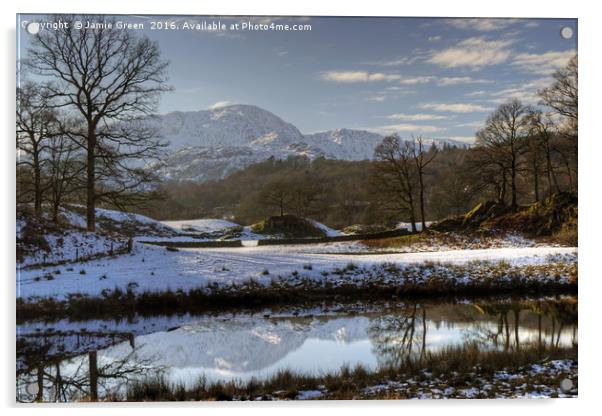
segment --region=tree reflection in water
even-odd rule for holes
[[[404,307],[395,314],[391,315],[379,316],[372,321],[370,328],[370,336],[379,366],[386,367],[400,366],[412,362],[417,358],[421,362],[426,352],[426,342],[427,330],[426,309],[425,305],[420,306],[416,303],[411,303]]]
[[[461,341],[464,345],[475,345],[482,349],[496,349],[506,351],[520,351],[522,347],[531,347],[535,341],[542,352],[547,347],[560,347],[561,335],[568,337],[571,346],[577,346],[577,299],[567,299],[560,301],[551,301],[543,300],[493,303],[489,304],[456,305],[449,309],[436,304],[409,303],[392,314],[384,315],[373,319],[370,328],[370,336],[379,366],[388,367],[422,363],[427,353],[436,350],[436,345],[429,343],[429,332],[439,328],[442,323],[463,333]]]
[[[17,400],[21,402],[43,401],[48,402],[70,402],[80,400],[96,401],[101,397],[106,399],[113,395],[123,391],[127,384],[139,379],[143,376],[160,376],[165,369],[155,364],[157,357],[141,358],[137,355],[138,349],[134,346],[134,336],[127,336],[131,349],[124,357],[99,359],[97,351],[90,351],[86,354],[69,358],[58,353],[47,355],[53,346],[49,338],[45,337],[45,343],[29,345],[28,354],[22,358],[25,370],[19,371],[17,375]]]

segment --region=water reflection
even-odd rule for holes
[[[192,386],[201,376],[209,381],[268,377],[283,369],[312,374],[336,371],[343,365],[362,365],[369,368],[399,365],[410,360],[421,360],[427,353],[451,346],[472,342],[484,347],[516,352],[526,345],[551,346],[571,346],[577,344],[577,299],[572,296],[556,300],[456,304],[412,302],[362,313],[336,313],[305,315],[256,315],[156,318],[162,325],[145,323],[144,327],[158,329],[150,333],[140,332],[141,322],[96,324],[104,331],[75,333],[75,326],[83,323],[55,323],[52,331],[30,324],[21,326],[18,341],[17,393],[20,400],[72,401],[85,398],[93,400],[123,394],[126,386],[134,380],[160,375],[171,382]]]

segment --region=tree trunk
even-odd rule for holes
[[[505,171],[502,175],[502,182],[500,186],[499,187],[498,197],[498,201],[501,205],[505,205],[506,197],[506,191],[507,185],[506,174]]]
[[[570,165],[568,158],[565,162],[567,173],[567,174],[569,181],[569,188],[572,192],[574,190],[573,185],[573,180]]]
[[[516,178],[516,162],[514,158],[513,157],[511,164],[511,207],[513,211],[516,211],[517,205],[517,199]]]
[[[426,354],[426,339],[427,329],[426,314],[426,310],[424,306],[422,308],[422,318],[423,328],[422,341],[422,345],[420,357],[420,362],[422,362],[423,358]]]
[[[520,311],[517,309],[514,310],[515,330],[515,335],[516,351],[519,351],[520,347],[519,334],[519,329]]]
[[[36,396],[36,401],[41,402],[45,399],[43,395],[44,391],[44,369],[43,365],[39,365],[37,369],[37,386],[38,390]]]
[[[56,203],[53,203],[52,216],[52,220],[56,225],[58,222],[58,217],[60,204],[59,202],[55,202]]]
[[[33,155],[33,179],[34,185],[34,214],[39,217],[41,215],[42,207],[42,200],[41,177],[41,173],[39,157],[38,150],[34,148]]]
[[[504,351],[508,351],[510,347],[510,334],[508,318],[508,314],[506,311],[504,314],[505,338],[505,340]]]
[[[421,219],[422,229],[423,233],[426,229],[425,216],[424,191],[423,175],[421,170],[419,173],[419,178],[420,192],[419,196],[420,200],[420,207]]]
[[[95,206],[96,202],[95,183],[95,158],[96,136],[95,128],[91,127],[88,130],[87,164],[87,194],[86,209],[87,231],[95,231]]]
[[[97,352],[92,350],[89,354],[89,368],[90,390],[90,401],[98,401],[98,377],[97,356]]]
[[[549,144],[546,140],[546,166],[548,186],[548,194],[551,195],[552,193],[552,183],[557,192],[560,192],[555,173],[554,173],[551,160],[551,154]]]
[[[535,156],[533,159],[533,165],[534,185],[534,190],[535,202],[539,202],[539,173],[537,163],[537,159]]]
[[[415,233],[417,232],[416,223],[416,217],[414,205],[413,200],[410,196],[410,204],[409,202],[410,210],[410,214],[411,228],[413,233]]]

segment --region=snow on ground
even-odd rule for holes
[[[230,228],[235,228],[242,227],[238,224],[227,220],[219,219],[194,219],[192,220],[162,221],[162,223],[178,231],[187,232],[197,232],[208,233],[220,231],[224,231]]]
[[[156,239],[163,240],[171,238],[177,234],[174,229],[151,218],[142,215],[98,208],[96,210],[96,232],[85,231],[86,226],[85,207],[80,205],[71,205],[60,210],[61,225],[57,226],[46,216],[38,221],[31,217],[22,216],[16,220],[16,229],[17,243],[23,253],[18,267],[24,267],[50,263],[71,262],[96,256],[109,255],[114,251],[124,250],[127,245],[128,236],[144,236],[144,239]],[[24,236],[28,221],[30,226],[33,224],[40,242],[36,244],[20,241]],[[45,239],[47,244],[43,243]]]
[[[172,235],[176,232],[172,227],[146,216],[138,214],[105,209],[100,208],[96,208],[96,225],[98,230],[127,230],[129,234],[140,235],[153,234]],[[72,209],[61,209],[61,215],[70,225],[81,228],[86,228],[86,219],[83,210],[85,210],[85,206],[74,205]]]
[[[46,235],[45,238],[48,244],[52,249],[48,252],[41,250],[37,250],[24,257],[22,262],[18,263],[19,267],[24,267],[42,264],[65,262],[71,262],[100,255],[106,255],[112,251],[116,252],[125,249],[127,245],[127,239],[113,236],[107,236],[89,232],[68,231],[63,234],[54,234]]]
[[[326,225],[314,220],[310,219],[308,219],[313,225],[321,230],[325,233],[327,237],[332,237],[344,235],[344,234],[327,226]]]
[[[462,264],[472,261],[483,260],[496,262],[503,261],[516,265],[547,263],[549,255],[568,254],[576,255],[578,248],[548,247],[530,247],[387,254],[322,254],[299,250],[299,246],[265,246],[234,248],[196,248],[184,249],[174,252],[161,247],[136,244],[133,253],[74,265],[66,265],[41,269],[17,271],[17,297],[28,298],[38,296],[52,296],[60,299],[76,293],[95,295],[100,295],[102,291],[129,287],[137,291],[147,290],[156,291],[199,288],[214,282],[224,286],[234,283],[241,283],[252,278],[261,283],[268,284],[279,275],[286,276],[295,271],[316,280],[324,279],[321,272],[346,267],[350,262],[362,268],[389,263],[400,265],[416,264],[428,261]],[[47,273],[54,274],[51,281],[42,277]]]
[[[320,398],[323,394],[323,392],[319,390],[301,390],[303,391],[299,391],[297,396],[297,400],[308,400]]]
[[[529,365],[510,371],[502,370],[489,374],[479,372],[477,368],[472,372],[462,376],[469,377],[473,384],[480,387],[440,387],[457,382],[452,374],[437,377],[425,372],[423,378],[411,377],[401,381],[389,380],[380,384],[366,387],[361,392],[361,398],[369,398],[377,394],[398,394],[402,397],[407,397],[419,399],[442,399],[451,398],[474,399],[517,398],[526,398],[577,397],[578,392],[576,384],[571,383],[572,387],[568,391],[564,391],[558,384],[558,379],[563,377],[576,382],[578,373],[578,362],[571,359],[564,359]],[[513,383],[507,381],[512,379]]]
[[[396,229],[404,229],[408,231],[412,231],[412,228],[411,223],[407,222],[399,222],[396,227]],[[416,222],[415,226],[417,231],[422,231],[422,223],[420,222]],[[428,229],[429,226],[434,223],[434,221],[426,221],[425,223]]]

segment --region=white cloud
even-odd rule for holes
[[[508,60],[511,55],[511,51],[508,47],[513,42],[509,40],[486,40],[480,37],[472,37],[464,40],[452,47],[439,51],[433,52],[427,62],[444,67],[453,68],[466,66],[469,67],[479,68],[484,66],[500,64]]]
[[[369,73],[368,76],[368,81],[374,82],[383,81],[396,81],[401,79],[400,75],[393,74],[375,73]]]
[[[211,110],[216,109],[217,109],[228,106],[233,104],[232,102],[228,101],[219,101],[215,103],[214,103],[207,108]]]
[[[552,74],[558,69],[564,67],[572,57],[576,54],[576,50],[568,50],[564,51],[551,51],[540,54],[523,53],[516,56],[513,60],[512,65],[518,67],[520,70],[537,74]]]
[[[416,77],[400,78],[399,82],[402,84],[406,85],[410,85],[423,84],[428,83],[436,79],[436,77],[432,76],[418,76]]]
[[[440,77],[428,75],[418,76],[403,76],[399,74],[395,74],[379,72],[358,71],[352,70],[344,71],[327,71],[320,73],[319,78],[326,81],[342,83],[384,82],[397,82],[403,85],[414,85],[425,84],[435,82],[440,86],[449,86],[463,84],[477,84],[490,83],[491,81],[480,79],[475,79],[469,76],[455,77]]]
[[[372,96],[367,98],[368,101],[382,102],[386,100],[386,96],[380,95],[375,95],[377,96]]]
[[[483,126],[484,122],[482,121],[475,121],[471,122],[468,122],[456,124],[455,127],[463,127],[476,128],[480,128]]]
[[[392,85],[394,86],[389,86],[384,89],[389,92],[393,92],[398,95],[411,94],[417,93],[416,92],[416,91],[405,86],[400,86]]]
[[[447,116],[434,114],[426,114],[422,113],[416,114],[409,114],[398,113],[387,116],[387,118],[395,120],[408,121],[422,121],[443,120],[447,120],[451,117]]]
[[[427,40],[433,42],[437,42],[441,40],[442,40],[442,36],[436,35],[438,36],[431,36],[427,38]]]
[[[527,28],[535,28],[540,26],[539,22],[538,22],[535,20],[530,20],[526,22],[524,26]]]
[[[447,19],[446,22],[450,25],[456,28],[468,30],[473,30],[485,32],[500,30],[505,29],[518,21],[518,19],[512,19],[502,18],[498,19],[484,18],[460,18],[456,19]]]
[[[466,76],[464,77],[444,77],[438,78],[437,83],[440,86],[450,86],[464,84],[479,84],[492,83],[488,80],[478,79],[474,79],[470,77]]]
[[[480,112],[487,112],[493,110],[493,109],[489,107],[485,107],[477,104],[459,103],[454,103],[450,104],[444,103],[428,103],[420,106],[420,108],[433,110],[443,112],[463,113]]]
[[[536,104],[541,100],[537,94],[537,91],[549,86],[554,80],[550,77],[545,77],[526,83],[522,83],[497,91],[489,93],[489,101],[498,104],[508,101],[512,99],[517,99],[526,104]]]
[[[432,133],[439,132],[443,130],[443,128],[435,126],[429,125],[403,124],[393,124],[373,128],[369,128],[366,130],[374,131],[382,134],[407,133],[419,134],[420,133]]]
[[[424,59],[428,56],[427,52],[419,49],[415,49],[409,55],[403,56],[395,57],[391,59],[387,59],[376,61],[372,61],[364,62],[364,64],[369,65],[383,66],[387,67],[412,65],[419,61]]]
[[[327,71],[320,74],[320,78],[323,80],[328,81],[343,83],[374,82],[383,81],[395,81],[401,78],[399,75],[393,74],[387,74],[378,72],[356,71]]]
[[[465,94],[465,96],[470,97],[481,97],[487,94],[487,91],[482,90],[478,90],[476,91],[475,91]]]

